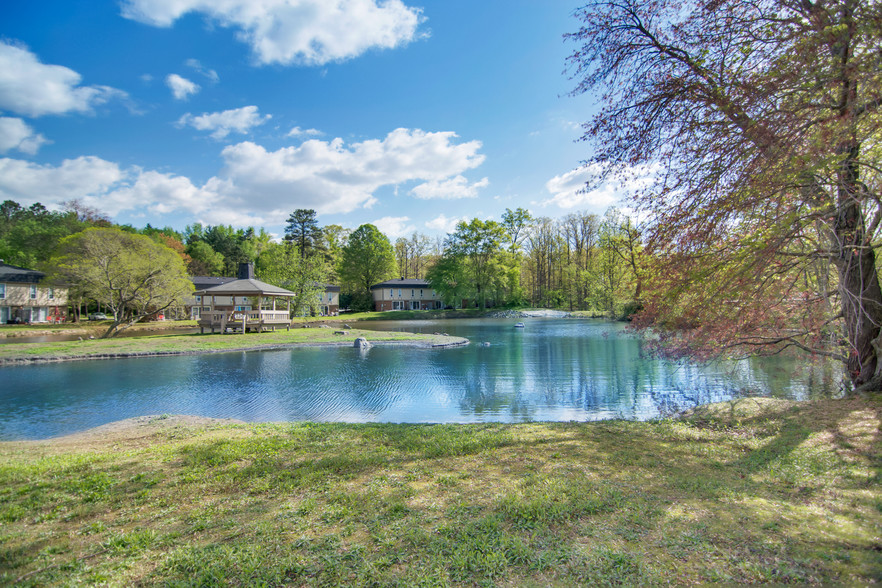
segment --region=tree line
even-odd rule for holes
[[[297,209],[288,217],[283,240],[276,242],[263,228],[192,224],[181,231],[168,227],[113,225],[106,216],[77,202],[65,203],[60,211],[50,211],[38,203],[26,208],[9,200],[0,205],[0,254],[6,262],[26,267],[47,268],[58,254],[66,238],[90,228],[111,228],[120,232],[147,237],[156,244],[176,252],[189,276],[235,276],[240,262],[253,262],[258,279],[295,291],[298,312],[314,312],[319,295],[328,283],[342,285],[342,306],[365,311],[372,307],[370,286],[393,277],[427,279],[449,306],[532,306],[601,311],[614,316],[630,309],[639,295],[639,239],[628,218],[612,209],[604,217],[588,213],[571,214],[561,219],[535,218],[525,209],[506,210],[501,222],[477,219],[461,223],[447,237],[434,239],[418,232],[393,242],[370,223],[353,230],[337,225],[320,226],[314,209]]]

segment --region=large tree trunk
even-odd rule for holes
[[[846,366],[854,388],[879,387],[882,382],[882,371],[876,346],[882,324],[882,290],[879,283],[874,250],[865,233],[864,220],[859,198],[862,188],[858,180],[857,171],[854,161],[858,152],[856,146],[850,146],[840,177],[837,212],[833,229],[834,249],[838,254],[835,261],[838,272],[841,301],[848,343],[850,347]]]
[[[857,387],[867,384],[873,380],[879,367],[879,358],[873,343],[880,335],[880,324],[882,324],[882,294],[875,265],[875,253],[870,247],[846,248],[837,262],[843,311],[850,350],[847,367],[852,383]]]

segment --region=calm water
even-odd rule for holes
[[[712,366],[670,362],[643,357],[640,340],[623,332],[622,324],[582,320],[527,319],[525,329],[514,329],[514,319],[370,324],[370,328],[449,333],[469,337],[473,344],[463,348],[439,350],[379,346],[362,353],[353,348],[318,348],[174,357],[94,361],[0,368],[0,439],[33,439],[60,435],[135,416],[168,413],[234,418],[252,422],[302,420],[362,422],[456,422],[552,420],[648,419],[704,403],[728,399],[741,394],[759,394],[801,399],[808,396],[835,393],[838,382],[834,369],[815,368],[799,377],[794,377],[795,363],[782,360],[742,362]]]

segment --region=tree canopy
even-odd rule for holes
[[[285,240],[296,245],[298,251],[301,257],[307,257],[312,255],[318,249],[323,248],[323,233],[318,224],[316,211],[311,209],[295,209],[288,218],[285,233]]]
[[[774,353],[791,346],[844,360],[854,386],[880,387],[882,379],[880,326],[882,322],[882,294],[877,273],[875,248],[882,216],[880,144],[882,137],[882,72],[879,49],[882,44],[882,5],[877,1],[846,0],[672,1],[592,1],[576,13],[582,27],[568,38],[579,45],[568,61],[579,93],[601,89],[600,110],[585,126],[585,138],[595,149],[588,162],[601,171],[597,179],[636,171],[655,171],[655,183],[635,196],[649,223],[649,244],[654,267],[644,295],[643,324],[665,332],[684,350],[708,355],[759,350]]]
[[[186,273],[182,259],[175,251],[156,242],[147,236],[129,233],[116,228],[91,228],[62,239],[57,254],[50,262],[52,267],[50,278],[58,283],[69,284],[81,295],[98,301],[113,312],[113,321],[102,337],[112,337],[146,317],[184,303],[185,297],[193,293],[193,285]]]
[[[342,279],[349,284],[357,298],[354,305],[360,307],[370,306],[370,286],[395,276],[396,262],[394,252],[389,239],[372,224],[363,224],[350,234],[347,244],[343,247],[339,273]]]
[[[26,208],[13,201],[8,200],[0,204],[0,258],[11,264],[31,268],[37,267],[43,263],[52,255],[60,240],[65,237],[91,226],[91,221],[81,219],[76,210],[49,211],[41,203],[36,203]]]
[[[324,291],[324,284],[327,272],[323,259],[319,256],[303,257],[293,243],[271,243],[258,259],[255,270],[258,278],[268,283],[290,290],[296,294],[291,303],[296,314],[314,313],[319,304],[319,297]]]
[[[486,221],[475,218],[469,222],[461,221],[457,226],[455,232],[449,235],[445,243],[445,257],[451,258],[463,266],[461,274],[466,277],[467,287],[463,293],[463,284],[458,284],[457,290],[476,300],[482,309],[486,307],[488,290],[495,284],[500,291],[504,285],[505,269],[500,256],[502,252],[501,244],[506,233],[500,224],[492,220]],[[449,277],[435,286],[443,290],[445,283],[450,283]],[[446,265],[450,265],[450,260],[446,260]],[[449,276],[449,270],[444,276]],[[438,276],[436,271],[432,276]]]

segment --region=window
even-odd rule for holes
[[[390,298],[393,297],[394,297],[394,290],[392,289],[390,289]]]
[[[420,297],[422,298],[424,294],[423,295],[423,291],[421,288],[420,293]]]
[[[415,296],[415,291],[416,290],[412,289],[411,298],[414,298]]]
[[[401,297],[402,295],[402,289],[399,289],[398,292],[398,296]]]
[[[5,299],[6,297],[6,284],[4,283],[0,283],[0,299]]]
[[[48,297],[50,300],[54,300],[55,296],[54,288],[50,287],[49,289],[48,287]]]
[[[196,296],[195,299],[197,303],[201,303],[202,299],[202,297],[200,296]]]
[[[37,298],[37,288],[36,284],[32,284],[30,285],[30,289],[29,298],[33,300]]]

